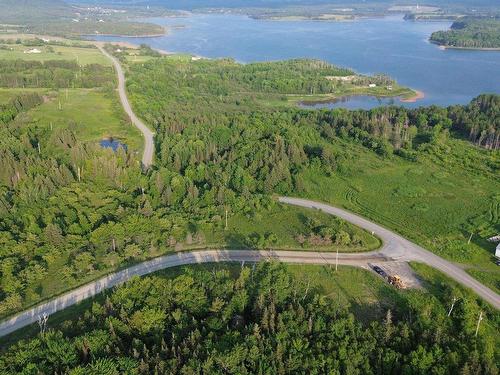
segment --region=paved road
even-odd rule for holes
[[[121,103],[125,111],[134,125],[140,130],[144,137],[144,148],[142,160],[143,167],[146,169],[150,167],[153,161],[154,149],[154,134],[135,114],[132,109],[126,93],[125,78],[123,70],[118,60],[106,51],[101,44],[96,44],[100,51],[113,62],[118,78],[118,90]]]
[[[178,253],[161,257],[135,265],[124,270],[114,273],[55,298],[48,302],[18,314],[11,318],[0,323],[0,338],[16,330],[36,322],[39,316],[45,314],[50,315],[54,313],[124,282],[135,276],[142,276],[159,270],[182,265],[217,262],[256,262],[269,259],[274,259],[286,263],[334,265],[336,261],[336,254],[331,252],[283,251],[228,250],[205,250],[199,251]],[[338,253],[338,264],[366,267],[368,263],[381,263],[389,261],[407,261],[414,260],[422,262],[440,270],[460,283],[472,289],[496,308],[500,309],[500,296],[475,280],[458,267],[394,233],[353,213],[325,204],[297,198],[282,197],[278,198],[282,203],[321,210],[329,214],[340,217],[373,233],[382,239],[383,243],[382,247],[376,251],[361,253]]]

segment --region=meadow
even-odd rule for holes
[[[334,204],[358,213],[394,230],[446,259],[466,265],[471,274],[499,292],[500,275],[493,259],[495,244],[485,239],[498,229],[498,217],[500,209],[500,184],[494,173],[480,173],[477,169],[477,164],[498,163],[498,154],[476,148],[461,140],[449,140],[440,156],[435,154],[422,155],[417,162],[410,162],[398,157],[383,158],[357,145],[339,140],[330,144],[340,156],[339,173],[327,177],[319,170],[310,169],[303,172],[305,187],[304,196]]]
[[[61,46],[55,45],[30,46],[15,44],[6,44],[0,51],[0,60],[3,59],[14,60],[19,59],[27,61],[38,61],[61,60],[70,60],[75,61],[80,65],[99,64],[105,66],[111,66],[111,62],[96,48]],[[41,51],[41,53],[30,53],[28,52],[34,49]]]
[[[62,89],[57,91],[50,91],[47,95],[48,100],[42,105],[29,112],[29,116],[41,126],[59,128],[66,128],[72,130],[80,141],[93,142],[98,142],[103,139],[111,138],[120,141],[139,154],[143,146],[141,134],[128,120],[122,109],[114,92],[107,92],[101,89]]]

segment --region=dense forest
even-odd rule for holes
[[[82,88],[102,87],[113,84],[115,75],[112,68],[96,64],[85,65],[81,66],[75,61],[55,60],[43,62],[35,61],[11,60],[0,60],[0,87],[13,88]]]
[[[5,374],[33,373],[40,374],[201,374],[292,374],[296,373],[319,374],[474,374],[491,375],[498,374],[499,350],[494,332],[499,317],[493,311],[487,316],[492,327],[475,334],[477,316],[480,308],[468,294],[449,286],[444,286],[440,298],[419,291],[401,295],[398,309],[386,311],[385,318],[362,323],[334,298],[327,297],[316,287],[296,279],[280,264],[262,263],[254,267],[243,267],[234,276],[227,270],[186,270],[175,278],[152,277],[136,278],[115,290],[104,299],[96,302],[78,318],[64,322],[59,329],[50,329],[29,340],[23,341],[5,350],[0,360],[0,373]],[[453,298],[457,298],[454,309],[448,313]]]
[[[434,32],[430,38],[431,41],[440,45],[452,47],[471,48],[500,48],[500,18],[462,18],[453,23],[450,30]]]

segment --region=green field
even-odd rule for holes
[[[369,233],[353,225],[327,214],[317,211],[283,205],[275,205],[271,210],[244,215],[240,213],[234,216],[228,216],[228,231],[217,231],[209,230],[205,231],[208,243],[221,244],[225,247],[232,249],[239,249],[253,247],[247,239],[258,234],[264,237],[269,233],[273,233],[276,237],[276,242],[267,244],[274,249],[291,250],[333,251],[337,249],[341,252],[352,252],[373,250],[380,246],[380,241]],[[296,240],[299,234],[308,235],[311,231],[307,224],[308,221],[314,221],[321,225],[330,227],[335,231],[343,230],[350,234],[351,238],[358,238],[360,242],[347,245],[333,243],[329,245],[315,246],[308,243],[301,244]]]
[[[78,64],[82,65],[95,64],[110,66],[111,62],[95,48],[84,48],[60,46],[46,46],[29,47],[22,45],[10,44],[5,46],[6,49],[0,49],[0,59],[8,59],[13,60],[18,59],[30,61],[66,60],[76,60]],[[24,53],[37,48],[42,53]]]
[[[50,92],[48,95],[49,101],[34,109],[30,113],[34,120],[43,126],[69,128],[74,131],[79,140],[97,142],[104,138],[112,138],[122,141],[132,150],[141,151],[142,147],[142,138],[140,133],[132,124],[127,121],[117,98],[97,89],[62,89],[57,92]]]
[[[331,144],[337,152],[342,154],[341,173],[327,177],[312,169],[305,171],[303,176],[306,183],[305,196],[341,206],[358,213],[400,233],[447,259],[464,264],[474,270],[473,275],[498,291],[498,282],[500,275],[497,267],[492,260],[495,244],[485,241],[486,234],[494,232],[494,226],[498,224],[500,183],[494,175],[477,173],[474,169],[477,164],[498,161],[498,155],[472,147],[462,140],[449,140],[449,149],[445,160],[440,160],[434,155],[428,155],[415,162],[409,162],[397,157],[386,159],[380,157],[359,146],[339,140]],[[469,244],[470,233],[474,233]],[[488,273],[483,276],[478,276],[483,272]]]
[[[254,248],[258,249],[269,248],[276,250],[310,250],[335,251],[335,250],[352,252],[373,250],[380,246],[380,240],[361,229],[336,218],[318,211],[276,204],[268,210],[261,210],[251,217],[242,216],[228,217],[228,229],[225,231],[222,220],[218,225],[210,225],[200,226],[198,234],[203,238],[199,243],[195,238],[188,240],[184,227],[180,227],[181,232],[177,233],[178,242],[175,247],[175,251],[184,251],[213,248],[243,249]],[[99,260],[108,265],[88,273],[85,277],[74,284],[62,286],[60,282],[60,275],[67,260],[63,257],[56,260],[48,270],[47,276],[40,285],[39,294],[34,301],[26,301],[28,305],[47,299],[102,276],[118,267],[119,269],[147,259],[172,253],[174,249],[157,248],[131,262],[123,262],[117,257],[108,257]],[[328,226],[335,231],[343,230],[349,233],[353,239],[357,238],[361,241],[347,245],[333,243],[329,245],[317,246],[313,247],[307,243],[300,245],[296,238],[298,234],[306,234],[312,232],[307,222],[311,220],[318,226]],[[250,243],[257,233],[262,237],[261,243]],[[264,238],[270,233],[275,234],[276,242]]]

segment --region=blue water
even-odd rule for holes
[[[103,148],[111,148],[115,153],[121,146],[126,152],[127,150],[127,145],[118,141],[114,139],[104,139],[100,141],[100,146]]]
[[[148,21],[167,26],[186,26],[182,28],[172,29],[167,36],[156,38],[132,38],[98,37],[99,40],[118,40],[149,44],[155,48],[176,52],[186,52],[208,57],[232,57],[242,62],[264,61],[303,57],[323,59],[337,65],[349,67],[363,74],[386,73],[402,84],[424,92],[426,97],[416,103],[404,104],[410,106],[435,104],[440,105],[463,104],[482,93],[500,93],[500,51],[443,50],[427,41],[433,31],[447,29],[451,22],[418,22],[404,21],[401,15],[375,19],[365,19],[349,22],[293,21],[277,21],[256,20],[240,15],[218,14],[196,14],[181,18],[155,18]],[[358,107],[367,108],[378,105],[376,100],[352,100],[346,103],[352,108],[354,103]]]

